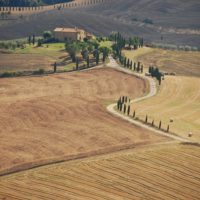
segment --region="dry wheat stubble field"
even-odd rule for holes
[[[114,117],[106,112],[106,105],[115,100],[121,95],[128,95],[134,97],[143,95],[146,91],[147,85],[143,80],[135,78],[129,75],[110,69],[95,69],[90,71],[35,77],[4,79],[0,79],[0,138],[1,136],[0,145],[0,170],[1,174],[12,171],[16,171],[51,162],[70,159],[109,151],[113,151],[126,148],[134,147],[140,144],[144,144],[164,141],[169,140],[151,132],[132,125],[120,119]]]
[[[166,76],[156,96],[150,99],[136,103],[132,104],[132,109],[136,111],[138,117],[144,120],[147,114],[149,117],[149,122],[154,120],[157,126],[158,126],[160,120],[162,120],[162,126],[166,129],[169,123],[171,131],[184,137],[188,137],[188,133],[191,132],[193,133],[192,141],[200,141],[200,61],[199,63],[200,56],[200,52],[193,52],[173,51],[157,49],[145,48],[134,52],[129,51],[125,51],[125,54],[132,59],[141,61],[146,66],[146,71],[150,63],[158,67],[162,71],[170,72],[174,72],[178,75],[174,76]],[[170,119],[174,119],[172,123],[170,123]]]
[[[0,178],[0,199],[38,199],[59,200],[63,199],[84,200],[140,200],[142,199],[147,200],[151,199],[168,200],[176,199],[181,200],[198,200],[200,195],[199,186],[200,188],[200,161],[199,146],[188,145],[184,144],[164,144],[160,145],[139,148],[135,150],[130,150],[102,156],[93,157],[82,160],[66,162],[61,164],[52,165],[7,176]]]
[[[1,141],[5,164],[1,170],[11,167],[16,170],[20,164],[27,163],[20,169],[31,167],[31,162],[36,164],[45,159],[49,160],[67,158],[70,152],[74,159],[81,152],[86,152],[85,156],[98,154],[100,149],[106,149],[106,155],[75,160],[24,171],[0,177],[0,199],[66,199],[99,200],[104,199],[108,200],[127,199],[133,200],[138,199],[165,199],[198,200],[200,195],[199,189],[200,185],[200,154],[199,145],[182,144],[174,143],[166,143],[167,139],[129,124],[106,113],[106,105],[118,99],[119,95],[125,95],[133,97],[144,95],[147,86],[141,79],[137,79],[123,73],[109,69],[96,69],[91,71],[33,78],[4,79],[0,92],[4,91],[0,99],[1,111],[7,117],[0,119]],[[109,152],[138,146],[137,148],[113,153]],[[179,88],[171,82],[170,88]],[[183,96],[186,90],[178,90]],[[162,87],[160,91],[170,92]],[[146,146],[139,146],[139,144],[146,144]],[[87,153],[94,150],[94,154]],[[187,87],[184,83],[183,88]],[[187,111],[191,112],[189,107]]]

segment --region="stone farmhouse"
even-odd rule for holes
[[[82,41],[85,39],[83,38],[92,39],[94,36],[93,35],[89,33],[82,29],[78,29],[77,27],[73,28],[56,28],[54,31],[54,37],[60,41],[71,40],[78,40]]]

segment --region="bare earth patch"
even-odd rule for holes
[[[56,60],[56,59],[51,57],[42,55],[26,54],[4,54],[0,53],[0,61],[1,59],[0,66],[0,72],[4,72],[21,71],[27,71],[36,70],[42,68],[47,70],[51,70],[53,69],[53,65]]]

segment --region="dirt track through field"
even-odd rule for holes
[[[28,168],[40,163],[52,161],[67,160],[68,156],[83,153],[94,152],[97,153],[110,148],[109,151],[113,151],[116,148],[134,147],[140,144],[144,144],[168,140],[164,137],[158,136],[148,131],[130,124],[115,117],[106,112],[106,106],[117,99],[122,95],[127,95],[133,98],[137,96],[142,96],[146,90],[146,84],[143,80],[135,78],[129,75],[110,69],[95,69],[91,71],[77,72],[66,74],[59,74],[50,76],[4,79],[0,79],[0,134],[1,138],[0,145],[0,153],[1,157],[0,170],[6,172],[9,167],[14,171],[23,168]]]

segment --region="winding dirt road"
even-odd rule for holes
[[[148,81],[149,83],[149,92],[147,95],[131,100],[131,103],[138,102],[152,97],[157,94],[157,88],[155,80],[152,78],[144,76],[146,75],[141,74],[137,74],[127,69],[120,67],[118,63],[110,56],[110,58],[109,56],[110,61],[107,65],[107,67],[113,68],[126,73],[129,74],[136,76],[136,77],[144,79]],[[133,124],[157,133],[161,135],[169,137],[175,140],[177,140],[181,142],[189,142],[189,140],[184,138],[166,133],[164,131],[158,130],[154,128],[144,124],[140,122],[130,118],[130,117],[116,111],[115,108],[117,105],[115,102],[107,107],[107,110],[114,115],[123,119]]]

